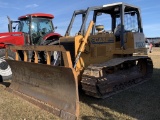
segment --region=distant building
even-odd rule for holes
[[[154,45],[152,46],[159,47],[160,47],[160,37],[154,37],[150,38],[152,37],[147,37],[146,40],[146,42],[151,43]]]

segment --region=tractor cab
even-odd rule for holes
[[[22,16],[21,16],[17,19],[20,21],[11,21],[9,18],[9,32],[22,32],[26,35],[25,36],[29,35],[28,36],[31,42],[31,44],[41,44],[41,39],[45,39],[47,37],[47,38],[51,36],[53,36],[54,31],[54,27],[52,21],[52,20],[54,17],[54,16],[50,14],[39,13],[35,13],[33,14],[29,14]],[[61,36],[59,35],[57,34],[57,36]],[[50,36],[47,36],[48,34]]]

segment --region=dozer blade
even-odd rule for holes
[[[53,66],[41,64],[37,64],[28,62],[17,61],[11,60],[7,60],[7,61],[11,67],[13,74],[12,81],[10,86],[8,90],[13,92],[42,108],[66,120],[73,120],[78,119],[77,117],[79,113],[79,106],[78,89],[78,85],[76,75],[74,69],[65,67]]]

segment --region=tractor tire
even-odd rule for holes
[[[6,80],[8,80],[12,78],[12,73],[11,69],[9,65],[5,60],[5,49],[0,49],[0,82],[2,82]],[[9,50],[8,53],[8,59],[12,59],[12,61],[15,57],[15,53]]]

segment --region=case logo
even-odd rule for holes
[[[114,43],[114,39],[108,38],[110,39],[107,39],[102,37],[99,37],[95,38],[91,38],[91,40],[90,40],[92,44],[103,44]]]

